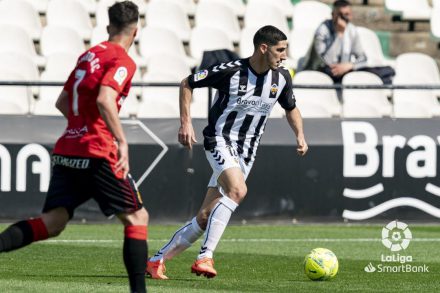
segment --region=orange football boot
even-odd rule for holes
[[[208,278],[212,278],[216,276],[217,272],[214,268],[214,260],[211,258],[206,257],[195,261],[191,268],[191,272],[196,274],[198,276],[203,275]]]
[[[163,259],[159,259],[161,260],[153,261],[155,262],[148,260],[147,262],[147,266],[146,271],[147,275],[151,276],[151,278],[156,279],[166,280],[170,278],[163,274],[166,272],[166,268]]]

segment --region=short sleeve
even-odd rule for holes
[[[191,88],[212,87],[221,90],[229,90],[229,81],[233,74],[239,70],[241,64],[239,60],[226,63],[222,63],[214,66],[208,69],[201,70],[194,74],[188,76],[188,83]]]
[[[296,106],[296,100],[293,92],[292,81],[290,74],[286,71],[287,72],[281,72],[281,73],[286,80],[286,83],[278,99],[278,103],[280,104],[282,108],[289,111],[294,109]]]
[[[119,93],[128,92],[129,87],[131,83],[131,80],[134,74],[135,68],[131,63],[126,60],[116,59],[111,66],[107,69],[101,82],[101,85],[109,86]]]

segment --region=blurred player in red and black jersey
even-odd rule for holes
[[[55,105],[67,119],[68,123],[65,131],[56,143],[53,153],[52,162],[53,167],[50,185],[41,217],[15,223],[0,234],[0,252],[5,252],[21,248],[33,242],[57,236],[61,233],[79,205],[92,198],[98,203],[105,216],[117,215],[125,227],[124,234],[123,258],[128,274],[132,292],[146,292],[144,272],[147,253],[147,232],[148,214],[142,203],[141,197],[129,172],[128,145],[118,115],[119,110],[131,86],[131,80],[137,67],[127,53],[136,36],[139,14],[137,6],[128,0],[114,4],[109,9],[109,40],[96,45],[79,57],[75,68],[70,75]]]

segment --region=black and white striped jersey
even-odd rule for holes
[[[217,89],[217,93],[208,117],[209,125],[203,130],[204,138],[204,146],[206,150],[210,150],[217,146],[233,145],[247,163],[253,161],[261,136],[264,131],[267,120],[273,107],[277,101],[285,110],[291,110],[295,108],[295,99],[292,89],[292,81],[289,73],[284,67],[258,74],[252,69],[247,58],[214,66],[209,69],[200,71],[188,77],[188,83],[191,88],[210,87]]]

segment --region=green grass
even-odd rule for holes
[[[380,254],[390,254],[380,241],[382,225],[287,225],[275,226],[246,225],[228,227],[215,255],[216,267],[219,274],[216,278],[208,280],[190,273],[190,266],[197,254],[199,243],[167,264],[168,281],[147,280],[149,292],[411,292],[440,292],[440,255],[439,250],[440,228],[436,226],[410,225],[414,240],[402,254],[413,255],[413,264],[420,265],[425,264],[429,266],[430,273],[366,273],[363,268],[370,262],[374,265],[380,263]],[[66,242],[41,242],[16,252],[0,254],[0,292],[129,292],[121,255],[122,237],[122,227],[115,224],[105,225],[71,225],[57,240],[66,240]],[[334,280],[322,282],[314,282],[307,279],[303,273],[302,262],[306,253],[315,247],[324,247],[330,249],[339,257],[340,271]],[[149,228],[150,253],[154,253],[175,230],[178,226],[162,226],[154,225]],[[111,240],[102,242],[70,241],[72,240]],[[0,230],[4,229],[6,225],[0,225]]]

